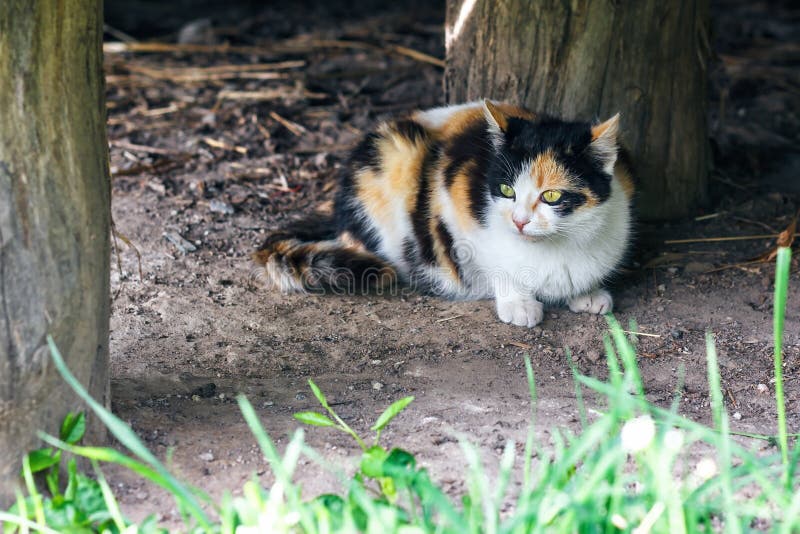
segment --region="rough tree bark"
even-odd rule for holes
[[[102,65],[102,0],[1,0],[0,5],[0,505],[7,505],[13,493],[22,454],[37,444],[36,431],[56,432],[66,411],[83,409],[49,361],[45,335],[52,334],[71,369],[97,399],[108,402],[109,241],[110,201]],[[89,436],[99,439],[105,435],[99,425],[90,422]]]
[[[630,149],[639,181],[639,213],[647,219],[683,217],[705,200],[709,157],[706,121],[706,60],[709,51],[708,36],[709,0],[630,0],[612,1],[590,0],[504,0],[447,0],[445,91],[449,102],[456,103],[484,97],[521,103],[530,109],[576,119],[606,118],[621,110],[624,144]]]

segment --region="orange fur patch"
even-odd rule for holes
[[[536,114],[524,108],[510,104],[504,103],[495,103],[494,107],[498,109],[507,117],[519,118],[529,120],[533,120],[536,118]]]
[[[261,249],[251,254],[251,258],[258,264],[262,265],[266,265],[273,253],[269,250],[265,250]]]
[[[362,242],[354,237],[349,231],[345,231],[338,236],[338,238],[343,245],[348,248],[363,252],[367,252],[366,248]]]
[[[390,220],[389,204],[390,200],[387,194],[385,181],[382,175],[376,173],[369,169],[363,169],[355,174],[356,184],[356,195],[367,212],[380,224],[387,224]]]
[[[579,191],[581,193],[586,197],[586,201],[582,205],[578,206],[578,210],[586,208],[591,208],[597,206],[599,202],[598,199],[590,189],[586,188]]]
[[[470,184],[469,173],[473,170],[474,162],[468,162],[456,175],[449,189],[449,192],[453,203],[458,224],[463,230],[467,231],[473,229],[477,224],[472,215],[471,210]]]
[[[421,140],[413,141],[393,130],[391,123],[380,128],[382,137],[377,143],[381,164],[381,173],[370,169],[363,169],[356,174],[356,193],[366,210],[379,224],[392,225],[392,213],[397,205],[402,205],[407,213],[411,212],[415,204],[419,185],[419,177],[425,156],[428,149]]]
[[[532,161],[531,168],[531,176],[537,189],[541,191],[552,189],[561,190],[568,188],[570,184],[569,174],[556,160],[552,151],[548,150],[540,154]]]
[[[591,128],[592,138],[594,140],[604,136],[610,136],[615,142],[619,125],[619,121],[620,117],[619,113],[609,119],[599,124],[595,125]]]
[[[484,113],[482,107],[475,107],[462,110],[455,113],[449,119],[437,132],[439,136],[443,139],[454,137],[466,130],[476,122],[485,120]]]

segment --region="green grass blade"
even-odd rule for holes
[[[133,472],[155,484],[169,491],[171,487],[167,480],[159,473],[147,465],[127,456],[119,451],[109,447],[89,447],[85,446],[71,445],[46,434],[40,433],[39,436],[42,440],[54,446],[76,455],[95,461],[117,464]]]
[[[34,510],[34,516],[38,524],[45,525],[45,517],[41,494],[37,490],[35,485],[28,455],[25,455],[23,459],[23,476],[28,492],[32,499]]]
[[[635,350],[627,338],[621,326],[612,314],[606,314],[605,316],[610,328],[612,338],[613,338],[618,353],[623,363],[625,371],[625,374],[638,397],[644,398],[643,383],[638,368]]]
[[[778,438],[784,467],[787,473],[789,472],[788,454],[788,443],[783,382],[783,360],[782,347],[784,326],[791,258],[791,249],[787,247],[779,247],[777,255],[776,267],[773,320],[774,340],[774,373],[776,402],[778,421]],[[792,484],[787,478],[786,484]]]
[[[273,442],[265,430],[251,403],[244,395],[238,395],[237,401],[244,418],[250,430],[275,474],[277,481],[281,483],[290,506],[300,513],[302,525],[306,532],[314,532],[315,530],[312,517],[308,508],[302,505],[299,498],[299,492],[292,483],[291,475],[287,470]],[[294,435],[299,437],[302,442],[302,433]]]
[[[721,489],[725,511],[724,524],[725,532],[736,534],[740,532],[739,520],[733,496],[731,473],[731,442],[728,417],[724,406],[722,388],[714,339],[711,333],[706,333],[707,368],[712,412],[715,425],[721,433],[716,443],[718,448]]]
[[[170,492],[179,504],[187,509],[194,519],[206,529],[211,529],[211,522],[189,490],[169,473],[163,465],[150,451],[128,425],[91,397],[82,384],[78,381],[67,367],[52,337],[48,335],[47,340],[53,361],[62,377],[70,386],[86,403],[116,438],[135,455],[154,468],[167,482]]]
[[[780,527],[780,534],[787,534],[796,533],[798,528],[798,520],[800,517],[800,491],[795,492],[790,504],[783,518],[783,522]]]
[[[318,386],[309,378],[308,383],[315,397],[318,401],[338,424],[340,429],[350,435],[359,445],[363,451],[368,450],[366,444],[354,430],[342,420],[330,406],[324,394]]]
[[[42,524],[38,524],[26,518],[0,511],[0,523],[8,523],[19,526],[23,530],[20,532],[26,532],[30,529],[43,534],[63,534]]]
[[[321,390],[313,381],[309,378],[308,383],[315,397],[322,406],[327,409],[330,409],[329,405],[325,396]]]
[[[287,473],[283,470],[282,461],[273,442],[264,429],[252,405],[244,395],[239,395],[237,399],[240,409],[247,424],[251,432],[254,436],[265,457],[272,468],[278,480],[283,483],[289,482]]]
[[[588,421],[586,413],[586,408],[583,396],[581,384],[576,378],[580,374],[572,357],[571,349],[566,348],[565,352],[568,364],[572,372],[576,403],[578,408],[579,418],[581,425],[581,429],[585,429],[588,425]]]
[[[68,412],[62,423],[59,435],[61,440],[71,444],[76,444],[83,438],[86,429],[85,412],[77,413]]]
[[[24,497],[21,492],[17,489],[15,491],[17,506],[17,510],[22,518],[28,518],[27,505],[26,501]],[[28,534],[29,530],[28,525],[26,524],[20,526],[20,534]],[[11,534],[15,534],[15,531],[11,531]]]
[[[298,412],[293,415],[295,419],[307,425],[323,427],[332,427],[336,426],[336,423],[326,416],[317,412],[309,411],[304,412]]]
[[[515,459],[515,443],[511,440],[507,440],[504,449],[500,463],[500,467],[495,485],[494,500],[495,498],[495,509],[499,511],[503,508],[504,501]]]
[[[371,428],[371,430],[381,432],[388,424],[393,419],[409,405],[414,400],[414,396],[407,396],[391,404],[380,416],[376,422]]]
[[[101,469],[98,462],[96,460],[92,460],[92,464],[97,478],[97,481],[100,486],[104,501],[112,519],[119,532],[124,532],[126,525],[117,502],[110,487],[107,482]]]
[[[302,429],[297,429],[285,450],[282,460],[282,465],[288,477],[292,478],[302,451],[302,447],[304,440],[304,433]]]

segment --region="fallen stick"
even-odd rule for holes
[[[677,244],[700,243],[725,242],[736,241],[766,239],[777,239],[780,234],[763,234],[759,235],[735,236],[700,238],[695,238],[672,240],[665,240],[663,244]],[[793,235],[797,238],[800,234],[796,233]]]
[[[445,61],[425,53],[406,47],[399,45],[389,45],[386,50],[388,50],[415,60],[433,65],[441,68],[445,68]]]
[[[142,145],[135,144],[124,141],[116,140],[111,140],[109,143],[111,146],[125,150],[136,152],[143,152],[160,155],[179,155],[183,154],[181,151],[166,149]]]
[[[301,125],[287,119],[283,117],[274,111],[270,111],[269,114],[270,117],[279,123],[296,136],[299,136],[306,132],[306,129]]]
[[[329,97],[324,93],[316,93],[305,90],[300,91],[281,89],[268,89],[256,91],[243,91],[223,90],[218,93],[218,100],[241,100],[264,101],[292,98],[299,98],[320,99]]]
[[[273,71],[300,68],[305,66],[307,62],[300,60],[280,62],[238,65],[228,65],[205,67],[157,68],[126,64],[122,66],[131,72],[155,79],[173,81],[201,81],[223,79],[256,77],[262,79],[273,79],[277,77],[285,77],[285,75],[272,72]]]
[[[204,143],[212,147],[226,150],[230,151],[234,151],[241,154],[246,155],[248,151],[246,147],[234,145],[208,137],[204,137],[202,140]]]
[[[445,61],[422,52],[400,45],[390,45],[382,46],[359,41],[343,40],[314,40],[288,41],[262,46],[232,46],[227,44],[217,45],[182,44],[150,42],[108,42],[103,44],[103,52],[107,54],[134,53],[232,53],[259,55],[264,55],[286,53],[301,53],[321,49],[328,49],[332,48],[370,50],[399,54],[417,61],[444,68]]]

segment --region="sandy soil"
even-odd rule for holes
[[[552,308],[539,328],[527,329],[500,324],[490,302],[449,302],[427,297],[334,297],[283,295],[260,288],[247,258],[265,232],[331,198],[334,180],[350,146],[381,117],[441,102],[441,68],[386,51],[385,44],[400,44],[442,58],[441,13],[417,5],[354,20],[329,11],[308,20],[301,11],[261,11],[214,19],[212,38],[247,46],[290,40],[294,49],[259,55],[255,53],[108,55],[109,131],[114,182],[113,213],[117,229],[141,252],[142,278],[134,250],[119,241],[120,270],[114,269],[111,353],[113,409],[163,458],[172,450],[172,468],[184,478],[214,495],[237,490],[254,472],[267,484],[272,478],[238,411],[235,396],[243,392],[254,403],[269,433],[282,445],[297,426],[291,414],[317,408],[305,381],[316,380],[348,424],[363,432],[388,403],[408,394],[417,398],[385,434],[385,442],[411,450],[452,493],[462,488],[459,434],[479,445],[491,471],[506,440],[524,441],[530,410],[522,356],[530,353],[538,384],[540,437],[547,442],[550,427],[578,427],[578,412],[567,350],[582,373],[604,378],[603,319]],[[775,233],[786,227],[797,209],[798,103],[797,46],[787,36],[797,33],[798,16],[787,8],[780,18],[760,4],[729,2],[715,4],[716,51],[710,119],[715,149],[714,204],[696,215],[712,217],[670,224],[640,225],[631,261],[614,286],[617,318],[638,321],[640,364],[649,399],[668,405],[685,371],[679,412],[705,422],[709,417],[704,344],[706,330],[716,334],[726,398],[736,431],[775,433],[772,370],[772,265],[758,263],[716,270],[762,254],[775,244],[772,240],[666,245],[664,239]],[[785,374],[791,427],[800,429],[800,281],[795,260],[786,326]],[[108,473],[127,513],[136,518],[154,511],[170,525],[177,513],[162,492],[113,467]],[[304,65],[279,71],[287,78],[177,81],[178,68],[280,61],[303,61]],[[336,466],[351,466],[358,451],[349,438],[327,429],[311,429],[306,439]],[[337,488],[334,476],[308,464],[297,475],[309,496]],[[282,90],[281,98],[259,101],[220,99],[220,91]],[[320,39],[370,42],[383,48],[338,48],[313,42]],[[152,69],[173,69],[166,80],[155,79]]]

